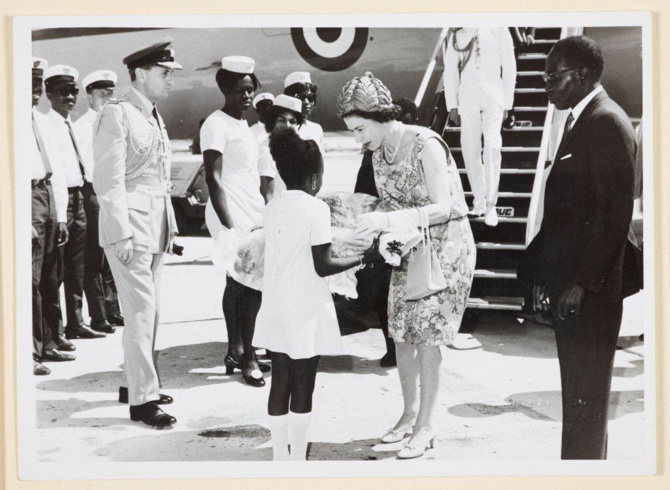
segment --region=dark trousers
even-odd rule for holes
[[[56,242],[57,222],[54,200],[51,185],[43,182],[33,187],[32,192],[32,225],[38,234],[38,243],[32,243],[32,288],[33,358],[39,360],[46,349],[57,348],[52,338],[58,335],[61,322],[58,273],[58,250]]]
[[[561,458],[565,460],[579,459],[584,460],[606,459],[608,415],[613,363],[622,317],[623,303],[601,304],[589,304],[588,297],[580,316],[570,315],[562,321],[554,310],[555,332],[561,376],[563,417]]]
[[[84,200],[83,187],[70,187],[68,191],[69,199],[67,213],[67,226],[69,234],[69,240],[62,248],[63,279],[65,290],[67,325],[73,327],[84,324],[84,320],[82,312],[84,284],[86,237],[87,222],[83,204]]]
[[[108,262],[104,258],[104,253],[99,244],[99,229],[98,225],[99,207],[97,196],[91,183],[86,183],[83,188],[84,201],[83,205],[86,218],[86,236],[85,259],[84,288],[92,325],[97,325],[107,320],[110,316],[119,314],[120,310],[114,282]]]

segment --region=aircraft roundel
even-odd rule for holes
[[[368,28],[291,28],[291,35],[294,45],[300,56],[306,60],[309,64],[318,69],[332,72],[344,70],[356,63],[364,51],[368,40]]]

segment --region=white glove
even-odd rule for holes
[[[389,226],[388,214],[392,213],[376,212],[372,212],[370,213],[365,213],[360,215],[357,220],[355,233],[358,235],[363,236],[387,229]]]
[[[127,238],[119,241],[112,244],[112,248],[115,254],[120,261],[126,264],[132,261],[133,255],[133,251],[131,239]]]
[[[389,212],[388,214],[389,228],[394,230],[405,231],[415,231],[422,226],[419,208],[411,208]]]

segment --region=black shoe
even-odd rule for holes
[[[224,359],[224,363],[226,367],[226,374],[230,375],[234,374],[235,369],[239,370],[243,369],[240,366],[239,359],[234,358],[230,355],[226,355]],[[262,373],[271,372],[271,367],[269,364],[257,361],[259,368]]]
[[[247,384],[254,387],[262,387],[266,384],[262,375],[262,371],[254,353],[251,358],[242,358],[241,363],[242,377]]]
[[[52,361],[54,362],[73,361],[77,358],[75,355],[63,353],[56,349],[49,349],[51,350],[46,350],[42,356],[42,361]]]
[[[170,395],[159,394],[159,400],[153,402],[160,405],[165,405],[173,403],[173,399]],[[128,391],[127,387],[119,387],[119,403],[128,403]]]
[[[117,315],[111,315],[108,319],[108,320],[112,325],[117,326],[124,326],[124,319],[123,315],[119,314],[115,314]]]
[[[93,330],[86,325],[82,324],[74,327],[67,326],[65,329],[65,334],[67,339],[75,339],[80,338],[84,339],[103,338],[107,336],[103,333],[97,332]]]
[[[76,346],[68,340],[65,335],[61,334],[54,340],[56,344],[59,351],[64,351],[71,352],[76,350]]]
[[[514,109],[512,109],[508,111],[508,115],[506,119],[504,121],[502,125],[503,128],[507,129],[511,129],[515,126],[515,122],[516,122]]]
[[[381,358],[380,363],[381,367],[393,367],[397,366],[397,363],[395,354],[388,352]]]
[[[101,321],[103,322],[93,324],[92,322],[91,325],[91,329],[97,332],[99,332],[107,334],[111,334],[115,333],[115,327],[110,323],[106,320]]]
[[[34,375],[49,375],[51,372],[49,368],[45,366],[41,363],[37,361],[34,361]]]
[[[176,418],[164,412],[160,409],[155,401],[150,402],[136,406],[130,406],[130,419],[134,421],[140,421],[148,425],[156,427],[169,427],[177,422]]]

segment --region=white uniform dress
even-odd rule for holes
[[[288,190],[267,205],[264,216],[266,242],[265,247],[265,263],[262,304],[257,318],[254,339],[255,345],[261,345],[273,351],[287,354],[293,359],[305,359],[320,355],[336,355],[342,352],[341,338],[335,308],[326,279],[318,276],[315,270],[311,246],[332,243],[329,207],[322,201],[300,190]]]
[[[322,127],[317,123],[309,121],[304,121],[298,130],[298,133],[303,140],[312,140],[316,142],[323,156],[324,154],[324,135]]]
[[[222,153],[222,173],[221,180],[228,206],[235,228],[240,232],[246,232],[261,219],[265,203],[260,190],[260,178],[258,168],[258,145],[246,121],[236,119],[226,114],[222,110],[217,110],[206,119],[200,131],[200,141],[202,152],[209,150],[214,150]],[[210,199],[207,204],[205,213],[206,223],[213,239],[217,238],[223,227],[214,209]]]

